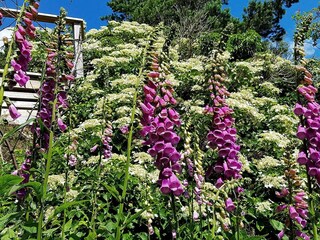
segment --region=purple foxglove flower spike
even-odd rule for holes
[[[140,104],[140,108],[143,114],[141,121],[142,129],[140,132],[142,136],[145,140],[144,145],[149,145],[148,153],[155,158],[155,165],[160,171],[159,179],[160,191],[164,194],[168,194],[172,193],[176,196],[182,195],[184,191],[181,183],[177,177],[176,174],[181,171],[181,166],[179,162],[181,155],[176,151],[176,146],[180,140],[180,137],[174,132],[174,127],[181,124],[178,113],[169,105],[175,105],[176,103],[172,95],[173,90],[170,82],[168,81],[162,82],[162,77],[165,77],[159,73],[159,65],[157,62],[157,57],[154,56],[152,66],[153,71],[152,71],[147,74],[148,78],[147,84],[143,87],[144,97],[144,101]]]

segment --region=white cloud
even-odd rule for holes
[[[314,55],[316,50],[316,48],[317,47],[313,46],[313,41],[311,39],[307,39],[309,40],[306,40],[304,44],[304,48],[306,56],[307,57],[309,56],[310,57]]]
[[[304,50],[307,58],[308,57],[313,57],[316,52],[316,48],[317,49],[314,45],[313,47],[313,41],[311,39],[307,39],[304,43]],[[294,42],[292,41],[288,41],[289,45],[289,50],[292,54],[293,52],[294,46]]]

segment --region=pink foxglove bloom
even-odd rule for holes
[[[236,208],[231,198],[229,198],[225,200],[226,211],[227,210],[229,212],[233,212],[235,209]]]
[[[177,151],[176,146],[179,142],[180,138],[174,130],[175,126],[179,127],[181,123],[179,115],[173,108],[176,103],[172,93],[174,92],[172,85],[169,80],[164,80],[160,78],[159,67],[155,56],[152,66],[153,71],[147,73],[148,79],[146,84],[143,88],[144,95],[145,97],[143,103],[140,103],[140,108],[142,112],[141,122],[142,126],[141,134],[145,140],[144,145],[148,145],[149,147],[148,153],[155,159],[155,165],[160,171],[159,181],[160,191],[164,194],[168,194],[172,193],[176,196],[182,195],[184,191],[181,183],[177,176],[181,171],[180,158],[181,160],[181,154]]]
[[[300,97],[300,102],[295,105],[294,113],[301,118],[301,123],[297,131],[297,137],[300,139],[305,141],[306,147],[300,152],[298,156],[297,161],[300,165],[306,165],[307,173],[316,180],[319,185],[320,183],[320,164],[319,160],[320,156],[320,120],[319,116],[320,110],[320,105],[316,101],[315,95],[318,91],[318,89],[312,85],[312,74],[305,69],[302,69],[303,72],[308,81],[304,81],[304,85],[300,85],[297,90]]]
[[[69,166],[73,166],[72,167],[76,166],[77,162],[77,160],[76,156],[72,155],[70,155],[68,161]]]
[[[21,115],[13,104],[12,103],[9,107],[9,113],[12,119],[14,120],[18,119]]]
[[[67,125],[63,123],[62,119],[60,118],[58,118],[57,122],[59,129],[63,132],[67,129]]]
[[[239,160],[239,154],[240,146],[236,144],[237,138],[236,139],[237,130],[233,127],[235,119],[232,117],[233,111],[227,104],[225,100],[229,93],[223,83],[224,82],[223,75],[215,74],[213,78],[209,80],[209,85],[211,104],[205,107],[204,112],[213,117],[212,120],[209,133],[207,135],[208,146],[218,153],[218,158],[209,169],[213,169],[215,171],[217,178],[215,185],[219,189],[225,180],[238,179],[242,178],[241,174],[242,164]],[[231,198],[228,198],[225,203],[226,210],[231,213],[235,208]],[[208,171],[209,177],[212,173]],[[242,189],[238,194],[244,190]]]
[[[20,183],[24,184],[29,182],[31,165],[31,155],[32,155],[30,151],[26,151],[26,158],[24,162],[22,164],[20,168],[21,169],[15,170],[16,171],[12,172],[12,175],[16,175],[22,177],[23,179],[24,180]],[[21,200],[24,199],[27,194],[27,192],[26,188],[22,188],[14,193],[17,197],[17,198]]]

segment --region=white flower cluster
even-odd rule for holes
[[[269,201],[265,201],[261,202],[257,202],[255,208],[256,206],[256,210],[258,213],[262,213],[269,212],[273,211],[272,207],[272,203]]]
[[[282,113],[286,114],[289,112],[287,111],[290,111],[289,107],[287,105],[283,105],[277,104],[275,105],[270,108],[270,112],[273,114],[278,113]]]
[[[298,118],[293,116],[293,117],[284,114],[283,114],[276,115],[271,118],[270,121],[272,123],[277,127],[281,127],[286,130],[287,133],[294,135],[296,131],[295,126],[297,126],[299,121]]]
[[[275,176],[267,175],[263,175],[258,179],[264,184],[265,188],[273,188],[280,189],[286,185],[286,182],[283,176]]]
[[[140,24],[137,22],[131,21],[133,22],[125,21],[124,21],[119,24],[114,22],[115,21],[110,21],[109,24],[111,26],[112,32],[113,34],[130,35],[137,35],[148,36],[148,35],[154,28],[146,24]]]
[[[65,182],[65,176],[64,174],[60,174],[58,175],[49,175],[48,178],[48,185],[50,189],[55,190],[59,187],[64,186]]]
[[[236,62],[235,65],[239,67],[244,67],[248,68],[248,69],[251,73],[256,74],[260,72],[264,69],[264,64],[261,63],[263,62],[257,61],[243,62],[243,61],[241,62]]]
[[[204,70],[203,62],[201,58],[199,57],[197,58],[190,58],[185,61],[173,61],[172,64],[175,68],[178,71],[182,73],[186,73],[191,71],[194,70],[201,72],[205,71]]]
[[[131,74],[123,74],[120,79],[116,79],[111,81],[111,85],[112,87],[123,86],[133,86],[137,84],[141,80],[138,77],[138,76]]]
[[[283,162],[276,159],[270,156],[264,156],[263,158],[259,159],[254,159],[253,162],[259,171],[266,170],[279,166],[283,164]]]
[[[149,156],[151,155],[145,152],[136,152],[132,154],[134,155],[133,156],[134,162],[141,164],[145,164],[145,163],[149,164],[154,162],[153,157]]]
[[[280,148],[284,148],[287,147],[290,142],[290,140],[285,136],[277,132],[270,130],[271,131],[267,131],[258,135],[259,138],[258,141],[262,146],[269,145],[274,145]]]
[[[262,98],[257,98],[253,99],[253,102],[256,106],[261,107],[266,107],[270,108],[269,107],[277,104],[277,100],[273,98],[265,97],[260,97]]]
[[[239,153],[239,160],[242,164],[241,172],[252,172],[250,168],[250,164],[246,156],[245,156],[241,153]]]
[[[236,110],[238,110],[245,116],[250,118],[252,122],[259,122],[264,120],[265,118],[264,114],[260,113],[258,108],[254,105],[254,101],[255,99],[253,93],[249,90],[242,90],[239,92],[235,93],[231,93],[229,98],[226,99],[227,104],[232,108]]]
[[[88,119],[84,121],[84,122],[79,125],[79,127],[81,130],[79,131],[84,130],[90,130],[94,128],[96,128],[96,127],[101,125],[101,121],[99,119],[95,119],[91,118],[93,119]]]
[[[70,189],[70,190],[66,192],[66,200],[70,202],[75,200],[79,193],[77,190]]]
[[[272,96],[277,95],[281,93],[281,90],[274,85],[273,83],[269,82],[264,82],[258,86],[260,87],[259,91],[263,93],[265,94],[263,95]]]

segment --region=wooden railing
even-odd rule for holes
[[[12,103],[16,106],[19,112],[22,116],[17,120],[13,123],[22,123],[26,121],[30,117],[35,117],[37,112],[38,92],[40,86],[41,74],[37,73],[27,72],[27,75],[31,78],[26,85],[26,87],[21,87],[17,85],[12,89],[8,89],[8,87],[5,87],[5,91],[4,96],[9,98]],[[9,120],[10,120],[9,114],[6,103],[3,103],[1,116]],[[0,73],[1,75],[3,71],[1,68]]]
[[[26,72],[30,76],[30,80],[25,87],[16,86],[12,89],[5,88],[5,96],[9,98],[10,100],[17,108],[22,115],[19,119],[13,122],[17,124],[25,122],[29,117],[35,117],[37,110],[38,95],[37,93],[40,87],[41,73]],[[84,37],[84,21],[78,18],[66,17],[66,23],[72,26],[73,33],[74,47],[74,68],[72,71],[76,78],[83,77],[84,73],[83,68],[82,41]],[[54,23],[57,21],[59,16],[50,14],[39,13],[37,17],[33,21],[37,22]],[[0,8],[0,12],[2,13],[4,17],[15,18],[19,15],[19,10],[6,8]],[[9,120],[10,119],[7,107],[4,102],[2,110],[1,116]],[[0,69],[0,74],[2,75],[3,70]]]

